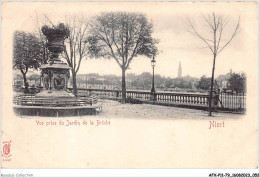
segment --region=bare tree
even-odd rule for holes
[[[203,19],[207,26],[209,30],[210,38],[206,37],[206,35],[202,35],[195,27],[194,25],[188,17],[187,19],[189,27],[189,32],[203,42],[213,55],[213,64],[211,82],[210,92],[209,105],[209,116],[213,115],[212,114],[211,101],[212,101],[213,83],[214,79],[215,65],[216,59],[217,57],[223,49],[230,44],[230,43],[239,32],[240,22],[240,16],[237,23],[230,37],[226,38],[228,40],[224,40],[223,35],[227,25],[229,21],[228,22],[228,17],[226,17],[213,13],[211,14],[206,15],[208,16],[203,16]]]
[[[122,103],[125,103],[126,97],[126,92],[125,73],[129,66],[132,60],[139,55],[143,55],[150,58],[157,53],[157,49],[155,45],[158,42],[152,38],[152,30],[153,32],[152,24],[148,22],[146,16],[142,14],[136,13],[114,12],[116,13],[104,13],[94,18],[90,25],[90,35],[88,39],[90,43],[89,50],[93,58],[94,57],[113,58],[122,70]]]
[[[48,50],[47,45],[47,39],[45,35],[44,36],[41,30],[42,26],[49,24],[52,26],[54,26],[50,20],[46,15],[44,16],[42,17],[44,18],[39,18],[37,14],[36,18],[35,27],[34,33],[36,37],[37,36],[41,43],[41,47],[43,51],[43,57],[41,63],[41,64],[45,64],[47,63],[49,59],[50,53]]]
[[[77,95],[77,89],[76,76],[81,64],[82,59],[86,58],[87,56],[87,39],[86,41],[87,29],[88,25],[86,20],[87,19],[76,16],[66,16],[65,20],[65,24],[68,28],[70,30],[70,34],[68,38],[65,40],[65,44],[64,57],[67,61],[68,64],[71,68],[72,73],[73,91],[74,94]]]

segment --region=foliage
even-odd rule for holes
[[[199,82],[197,86],[197,88],[204,90],[209,90],[211,85],[211,78],[207,78],[205,75],[201,77]],[[214,87],[217,88],[218,88],[216,80],[214,82]]]
[[[39,67],[42,60],[43,54],[43,50],[41,47],[41,43],[39,39],[35,36],[33,34],[27,33],[20,31],[16,31],[14,34],[14,39],[13,58],[13,68],[15,69],[19,69],[23,75],[24,77],[24,83],[26,83],[26,74],[29,68],[33,68],[37,69]]]
[[[150,58],[154,55],[156,55],[157,49],[155,45],[157,41],[151,37],[153,31],[152,24],[148,22],[146,16],[142,14],[134,13],[117,12],[115,13],[104,13],[101,15],[94,18],[91,24],[90,33],[91,34],[88,38],[90,43],[89,50],[93,57],[97,57],[114,58],[121,67],[128,68],[130,63],[133,58],[139,55],[143,55]]]
[[[110,13],[104,13],[100,15],[95,17],[90,24],[90,28],[89,32],[90,34],[88,38],[89,46],[88,44],[89,53],[91,57],[101,58],[112,58],[115,60],[122,70],[122,103],[124,103],[126,98],[125,73],[125,70],[127,70],[132,60],[139,55],[146,56],[150,58],[157,54],[157,49],[155,45],[158,43],[152,36],[153,28],[152,24],[148,22],[148,21],[145,15],[140,13],[113,12],[112,12]]]
[[[178,78],[174,80],[174,86],[182,89],[187,88],[187,89],[191,89],[192,87],[192,83],[191,82],[186,80],[183,78]]]
[[[68,37],[70,34],[70,32],[68,28],[62,23],[59,24],[59,25],[51,27],[49,27],[46,25],[45,25],[41,28],[43,35],[45,35],[49,40],[52,40],[48,38],[52,38],[52,36],[57,35],[63,36],[64,38],[64,39]]]
[[[228,80],[228,89],[236,91],[238,93],[246,92],[246,75],[244,74],[239,74],[233,73]]]
[[[167,78],[164,80],[164,84],[166,88],[170,88],[173,84],[173,82],[171,78]]]

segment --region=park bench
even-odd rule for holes
[[[97,101],[97,97],[94,95],[84,97],[80,97],[70,98],[72,97],[66,98],[46,98],[36,97],[32,95],[20,95],[13,98],[14,105],[14,109],[16,109],[19,111],[23,109],[24,110],[37,110],[37,114],[38,116],[40,110],[49,110],[56,111],[58,117],[60,115],[58,114],[64,110],[71,110],[77,111],[77,115],[79,115],[80,110],[94,110],[96,115],[98,113],[97,112],[102,110],[102,104],[98,103]]]

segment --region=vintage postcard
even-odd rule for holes
[[[258,168],[258,6],[257,2],[97,2],[42,2],[2,2],[1,17],[2,36],[1,71],[2,78],[1,109],[1,168]]]

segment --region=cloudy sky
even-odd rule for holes
[[[229,45],[218,55],[216,63],[216,76],[227,73],[231,69],[235,72],[247,72],[256,63],[250,63],[249,60],[257,60],[256,56],[257,52],[257,7],[256,3],[237,2],[145,2],[125,2],[78,2],[58,2],[54,3],[48,2],[43,3],[35,2],[29,3],[21,3],[16,5],[22,8],[16,9],[18,15],[15,19],[14,29],[28,31],[33,31],[35,22],[36,16],[40,17],[44,15],[48,16],[53,23],[61,22],[65,14],[74,14],[89,17],[99,14],[101,12],[119,11],[134,12],[141,12],[147,15],[147,18],[153,23],[154,27],[153,37],[159,40],[158,48],[161,52],[156,58],[157,61],[155,69],[155,73],[168,77],[176,77],[178,72],[179,61],[182,65],[183,76],[188,75],[198,77],[205,75],[209,77],[211,74],[213,56],[201,41],[188,32],[186,18],[190,19],[201,34],[204,34],[210,38],[209,28],[206,26],[202,16],[214,12],[219,15],[228,16],[229,22],[226,28],[224,40],[227,40],[230,35],[233,31],[239,17],[241,26],[240,32]],[[112,74],[121,75],[120,68],[113,59],[85,59],[82,63],[79,73],[87,73]],[[133,60],[127,73],[134,73],[139,74],[143,72],[151,72],[150,58],[139,56]]]

